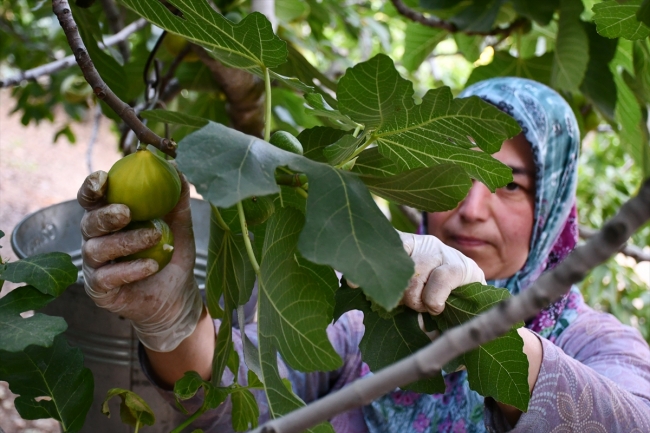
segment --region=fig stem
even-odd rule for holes
[[[211,208],[212,214],[216,220],[218,224],[223,230],[230,231],[229,227],[223,219],[222,215],[220,214],[219,209],[215,206],[211,204]]]
[[[272,107],[271,84],[269,70],[270,69],[266,68],[264,70],[265,94],[265,116],[264,139],[265,141],[269,142],[271,134]]]
[[[243,236],[244,241],[249,259],[258,278],[259,279],[261,277],[260,272],[260,268],[254,253],[250,239],[242,203],[240,200],[237,205],[238,214]]]
[[[77,25],[73,17],[69,3],[65,0],[52,0],[53,13],[56,15],[84,77],[93,90],[96,97],[106,103],[125,123],[133,131],[140,141],[154,146],[170,156],[175,157],[177,145],[174,140],[161,137],[145,126],[136,114],[134,109],[119,98],[108,86],[103,80],[96,69],[81,38]]]

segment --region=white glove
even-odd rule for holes
[[[99,171],[88,176],[78,192],[78,202],[87,210],[81,222],[83,270],[86,292],[98,306],[131,320],[139,340],[149,349],[160,352],[168,352],[173,350],[194,331],[204,307],[193,272],[195,257],[195,249],[189,199],[189,185],[181,174],[182,186],[181,196],[177,205],[164,219],[174,234],[174,252],[170,263],[157,273],[158,263],[152,259],[141,259],[117,263],[111,260],[152,247],[160,240],[161,233],[152,228],[117,232],[130,222],[130,211],[127,206],[119,204],[105,205],[105,198],[107,173]]]
[[[446,245],[433,235],[417,235],[398,231],[406,251],[415,263],[415,273],[411,279],[402,299],[401,303],[418,312],[427,312],[434,315],[442,313],[447,299],[452,290],[460,286],[476,282],[487,284],[483,272],[474,261],[455,249]]]

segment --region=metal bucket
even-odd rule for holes
[[[110,403],[111,419],[101,414],[100,407],[108,389],[118,387],[134,391],[148,402],[156,416],[156,425],[146,428],[148,432],[168,432],[178,425],[184,417],[163,400],[141,370],[137,354],[138,341],[129,321],[95,306],[92,300],[85,294],[81,269],[81,245],[80,222],[84,212],[75,199],[42,209],[24,218],[13,231],[11,241],[14,252],[20,259],[36,254],[58,251],[68,253],[79,270],[77,282],[71,286],[58,298],[40,311],[50,315],[63,317],[69,325],[65,334],[70,344],[79,347],[84,355],[84,363],[93,373],[95,385],[93,404],[87,416],[82,432],[103,433],[132,433],[132,427],[121,423],[119,413],[119,399],[115,399]],[[206,271],[210,213],[209,203],[198,199],[191,199],[191,205],[197,252],[197,257],[194,272],[200,287],[203,291]]]

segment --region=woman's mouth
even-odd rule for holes
[[[473,248],[480,247],[484,246],[488,244],[487,242],[478,238],[471,237],[465,236],[454,235],[450,238],[452,238],[453,242],[462,247],[469,248]]]

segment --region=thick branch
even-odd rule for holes
[[[432,17],[428,17],[410,8],[404,4],[402,0],[390,0],[398,12],[403,16],[413,21],[429,27],[439,28],[447,31],[451,33],[461,32],[455,24]],[[510,26],[503,28],[497,28],[493,29],[488,32],[480,32],[472,31],[462,32],[469,35],[479,35],[483,36],[496,35],[508,35],[517,29],[523,26],[528,20],[524,18],[520,18],[512,22]]]
[[[73,66],[76,62],[74,55],[70,55],[59,60],[25,71],[22,71],[15,75],[4,80],[0,80],[0,88],[12,86],[19,84],[25,80],[35,80],[40,77],[46,75],[50,75],[59,71]],[[148,22],[142,18],[125,27],[118,33],[106,38],[103,44],[106,47],[113,46],[125,41],[131,35],[145,26]]]
[[[232,123],[233,128],[250,135],[261,137],[264,126],[264,102],[265,90],[263,81],[246,71],[227,67],[217,60],[211,57],[206,50],[198,46],[192,46],[193,50],[198,54],[201,60],[210,70],[214,78],[225,95],[228,102],[227,110]]]
[[[515,323],[534,317],[540,310],[569,291],[571,286],[584,278],[585,274],[617,252],[625,241],[643,224],[650,219],[650,178],[644,182],[638,195],[623,205],[617,215],[583,245],[579,246],[561,263],[553,270],[544,274],[530,287],[519,295],[512,297],[486,312],[463,324],[450,330],[418,352],[378,372],[372,376],[357,381],[342,389],[278,419],[269,422],[253,431],[257,433],[281,433],[300,432],[327,420],[340,413],[365,405],[400,386],[439,374],[443,366],[460,355],[507,333]]]
[[[122,118],[125,123],[131,128],[142,143],[153,145],[170,156],[175,156],[176,144],[173,140],[160,137],[144,125],[137,116],[133,108],[118,98],[102,79],[94,66],[81,38],[67,1],[63,0],[53,0],[53,10],[67,38],[69,44],[86,80],[92,88],[96,96],[102,100]]]
[[[645,252],[644,250],[634,245],[626,244],[618,251],[621,253],[636,260],[638,262],[646,261],[650,261],[650,253]],[[583,226],[579,226],[579,235],[581,238],[586,240],[594,236],[598,231],[594,229],[587,227]]]

